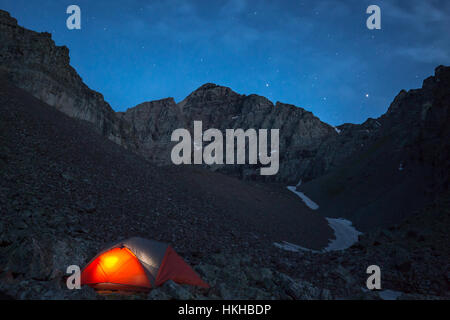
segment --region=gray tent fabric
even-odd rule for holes
[[[148,277],[153,287],[161,265],[169,245],[165,243],[159,242],[154,240],[150,240],[138,237],[135,237],[117,242],[110,245],[99,253],[92,259],[89,262],[86,266],[89,266],[93,261],[106,252],[116,248],[127,248],[137,257],[148,276]]]
[[[166,252],[169,245],[164,243],[159,242],[152,240],[145,239],[136,237],[124,241],[121,246],[128,248],[140,261],[146,271],[150,272],[153,279],[156,279],[160,267],[164,258]]]

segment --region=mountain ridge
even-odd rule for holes
[[[4,11],[0,11],[0,39],[4,45],[0,50],[0,71],[6,72],[13,83],[31,93],[36,97],[70,116],[94,123],[100,132],[114,142],[143,156],[157,165],[171,165],[170,153],[174,144],[171,140],[171,134],[175,129],[185,128],[191,131],[194,121],[203,121],[203,128],[216,128],[220,130],[241,128],[280,129],[280,169],[276,176],[262,178],[259,174],[259,166],[246,165],[242,166],[216,165],[206,168],[247,180],[261,180],[291,184],[296,184],[301,180],[305,182],[318,178],[343,164],[356,152],[360,152],[364,141],[369,138],[372,131],[377,132],[380,122],[396,115],[396,108],[407,108],[396,103],[403,96],[418,89],[400,92],[385,114],[375,120],[370,118],[361,124],[343,124],[336,128],[322,121],[312,113],[300,107],[280,102],[273,102],[262,96],[254,94],[246,95],[237,93],[230,88],[213,83],[203,84],[178,103],[172,97],[141,103],[122,112],[115,112],[100,93],[90,90],[70,64],[70,60],[67,47],[56,47],[49,33],[38,33],[18,26],[17,21]],[[424,88],[433,85],[434,77],[424,80]]]
[[[129,120],[135,118],[136,113],[141,113],[136,107],[148,105],[158,106],[162,103],[171,106],[173,101],[166,99],[143,103],[124,112],[115,112],[100,93],[90,90],[70,64],[67,46],[57,47],[49,33],[38,33],[19,26],[16,20],[4,11],[0,11],[0,39],[4,45],[0,49],[0,67],[16,85],[29,92],[41,100],[73,117],[94,123],[103,135],[122,146],[146,157],[151,161],[163,165],[171,164],[170,159],[170,135],[174,128],[191,128],[193,120],[203,120],[206,127],[222,128],[250,127],[263,128],[284,125],[286,117],[299,118],[304,114],[306,119],[295,122],[291,118],[287,129],[281,138],[281,147],[287,150],[278,175],[274,179],[281,182],[295,181],[302,172],[302,160],[307,161],[315,151],[319,142],[326,136],[336,134],[329,125],[322,122],[316,117],[308,117],[304,110],[278,102],[274,104],[266,98],[258,95],[240,95],[229,88],[211,83],[205,83],[168,111],[158,107],[150,112],[142,112],[147,115],[150,126],[144,130],[141,119],[139,124]],[[257,167],[222,167],[213,169],[243,178],[258,179]],[[297,134],[292,129],[299,126],[308,126],[316,128],[314,134]],[[154,125],[154,119],[176,121],[172,124],[159,124],[159,130]],[[230,119],[246,115],[246,119]]]

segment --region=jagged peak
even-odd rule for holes
[[[0,9],[0,20],[4,19],[4,18],[8,19],[12,17],[11,16],[10,13],[4,10]]]
[[[285,108],[295,110],[298,112],[299,110],[303,112],[308,112],[307,110],[301,107],[296,106],[296,105],[285,103],[278,101],[277,101],[275,105],[277,109],[278,108]]]
[[[231,88],[212,83],[205,83],[191,93],[189,96],[195,96],[203,94],[203,93],[213,91],[222,94],[230,94],[230,93],[238,95],[238,94],[231,89]]]
[[[450,74],[450,66],[439,65],[439,66],[435,68],[435,76],[438,77],[442,75],[443,74]]]
[[[424,80],[422,88],[427,88],[432,86],[439,82],[444,81],[450,82],[450,67],[448,66],[441,65],[436,68],[435,67],[435,72],[434,76],[428,77],[428,78]]]
[[[270,105],[274,105],[273,102],[269,100],[269,99],[264,96],[263,96],[256,94],[251,94],[245,97],[250,100],[256,100],[266,102],[272,104]]]
[[[165,97],[167,98],[163,98],[155,100],[144,102],[144,104],[148,104],[163,103],[167,102],[170,103],[175,103],[175,101],[173,97]]]
[[[148,101],[139,104],[134,107],[130,108],[129,108],[124,112],[126,113],[132,111],[140,110],[144,109],[153,108],[156,104],[166,106],[176,105],[175,101],[173,97],[167,97],[169,98],[164,98],[156,100]]]
[[[202,85],[199,88],[194,91],[195,93],[195,91],[206,90],[212,89],[217,87],[221,87],[222,86],[212,83],[206,83]]]
[[[10,13],[6,11],[0,9],[0,23],[8,25],[17,26],[18,24],[17,19],[11,17]]]
[[[212,97],[225,97],[229,96],[236,97],[242,96],[235,92],[229,87],[222,86],[212,83],[206,83],[201,86],[190,94],[184,99],[178,103],[179,108],[182,110],[191,99],[205,99],[203,98],[209,99]]]
[[[284,109],[292,111],[290,112],[295,112],[295,114],[299,115],[302,117],[309,117],[317,119],[317,120],[333,129],[333,126],[329,125],[329,124],[324,122],[317,116],[311,111],[307,110],[304,108],[291,104],[289,104],[277,101],[275,105],[275,108],[280,109]]]

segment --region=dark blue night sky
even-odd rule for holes
[[[276,101],[294,104],[312,112],[326,122],[336,125],[346,122],[360,123],[369,117],[377,117],[384,113],[399,90],[420,87],[424,78],[430,76],[438,64],[450,65],[450,1],[402,0],[397,1],[361,0],[338,1],[228,0],[219,1],[207,0],[146,0],[110,1],[0,0],[0,9],[9,11],[24,27],[39,31],[51,32],[56,43],[70,47],[71,63],[90,87],[102,93],[116,111],[122,111],[142,102],[172,96],[178,102],[202,84],[210,82],[230,87],[237,92],[245,94],[255,93]],[[72,4],[80,5],[82,12],[82,29],[70,31],[66,27],[66,7]],[[366,8],[372,4],[380,5],[382,12],[382,30],[371,30],[366,29]]]

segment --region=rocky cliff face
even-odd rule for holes
[[[147,157],[159,163],[170,163],[170,152],[174,144],[170,141],[171,133],[178,128],[185,128],[193,132],[193,121],[202,121],[204,130],[215,128],[223,131],[227,129],[280,129],[280,170],[276,176],[265,178],[274,181],[297,182],[314,157],[321,143],[338,134],[332,127],[322,122],[311,113],[294,106],[281,103],[274,104],[264,97],[253,95],[241,95],[228,88],[212,84],[204,84],[181,102],[177,104],[171,99],[145,103],[128,110],[120,116],[131,124]],[[212,169],[247,179],[260,179],[258,166],[237,166],[224,165],[211,167]]]
[[[117,113],[118,117],[130,125],[132,132],[132,136],[136,137],[139,148],[139,153],[152,162],[156,164],[165,165],[170,164],[171,147],[173,144],[171,141],[171,135],[173,131],[183,126],[183,122],[178,108],[173,98],[170,98],[161,100],[143,103],[133,108],[129,109],[124,113]]]
[[[130,129],[128,124],[117,117],[111,107],[104,100],[102,95],[88,88],[74,69],[70,66],[69,49],[64,46],[60,47],[56,46],[49,33],[39,33],[25,29],[19,26],[16,19],[12,18],[7,12],[0,10],[0,72],[6,73],[9,79],[16,85],[32,94],[36,97],[72,117],[88,121],[92,123],[106,136],[113,141],[125,147],[132,149],[137,148],[134,139],[130,134]]]

